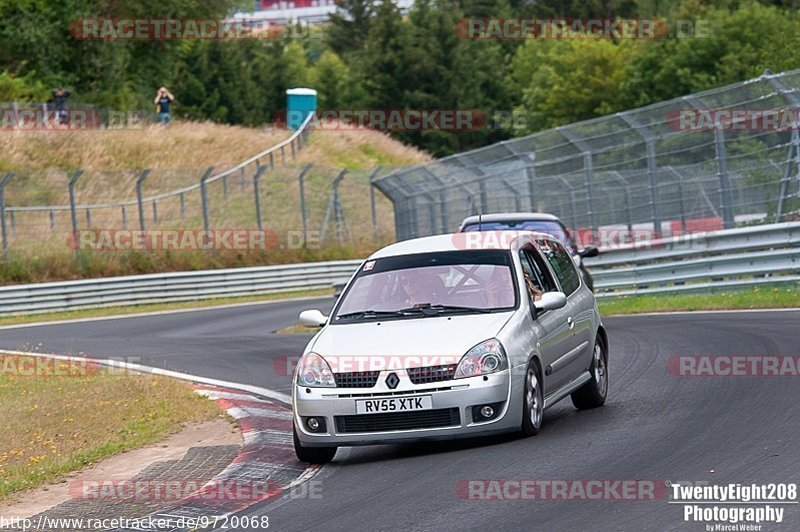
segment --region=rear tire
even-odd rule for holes
[[[326,464],[332,461],[337,451],[338,447],[303,447],[297,435],[296,429],[293,424],[293,440],[295,453],[299,461],[311,464]]]
[[[523,403],[523,417],[520,430],[524,436],[532,436],[537,434],[541,427],[543,419],[544,403],[544,393],[540,367],[535,359],[531,359],[527,367],[525,376],[524,391],[522,399]]]
[[[579,409],[589,409],[603,406],[606,400],[608,389],[608,372],[607,368],[608,360],[608,355],[607,350],[602,340],[599,336],[596,340],[590,368],[591,378],[586,384],[571,394],[571,398],[574,406]]]

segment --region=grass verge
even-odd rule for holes
[[[15,325],[40,322],[115,316],[131,314],[176,310],[184,310],[211,307],[229,304],[268,301],[287,298],[314,297],[321,297],[334,294],[332,288],[297,291],[239,297],[217,298],[204,300],[143,305],[91,309],[22,316],[13,316],[0,318],[0,326]]]
[[[218,407],[212,402],[197,395],[185,383],[167,378],[117,372],[66,362],[32,357],[0,355],[0,402],[3,406],[3,414],[0,420],[0,501],[16,492],[57,480],[66,474],[118,453],[152,444],[179,430],[185,423],[205,421],[220,415]],[[45,375],[46,371],[38,369],[48,366],[54,374],[57,366],[65,375]]]
[[[603,315],[617,315],[656,312],[713,310],[735,310],[781,308],[800,308],[800,289],[781,287],[757,287],[751,290],[734,291],[723,293],[623,296],[603,298],[598,300],[599,309]]]
[[[693,294],[622,296],[598,299],[598,305],[602,315],[624,315],[653,312],[719,310],[736,310],[782,308],[800,308],[800,289],[791,289],[771,287],[767,289],[754,288],[750,291],[710,294]],[[297,323],[278,330],[277,334],[294,334],[307,335],[314,334],[316,330]]]

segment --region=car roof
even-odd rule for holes
[[[461,233],[437,235],[406,240],[389,245],[373,253],[367,260],[394,256],[433,252],[464,251],[492,249],[516,249],[514,244],[521,236],[558,242],[552,235],[530,231],[487,231],[483,232]],[[477,245],[465,239],[483,239]]]
[[[472,224],[476,224],[480,221],[489,223],[498,222],[543,221],[560,221],[558,217],[549,213],[531,212],[513,212],[511,213],[493,213],[478,215],[473,215],[466,218],[461,222],[461,227]]]

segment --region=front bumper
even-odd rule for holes
[[[417,385],[412,384],[407,376],[401,376],[399,386],[390,390],[384,383],[390,371],[382,372],[373,388],[310,388],[293,384],[293,417],[299,441],[306,447],[364,445],[388,443],[397,443],[476,436],[509,431],[519,428],[519,420],[508,414],[516,409],[509,408],[512,388],[509,370],[489,375]],[[408,398],[417,397],[428,394],[432,399],[432,410],[426,410],[402,413],[404,423],[414,425],[416,418],[449,414],[448,421],[441,422],[441,415],[437,426],[429,428],[375,429],[386,424],[376,422],[382,414],[356,414],[356,401],[361,399]],[[496,405],[498,413],[489,421],[475,421],[473,417],[473,407],[489,404]],[[310,431],[303,421],[311,416],[325,419],[325,431],[316,433]],[[357,421],[353,426],[344,422],[343,417]],[[369,427],[367,431],[357,430],[361,426]]]

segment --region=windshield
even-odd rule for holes
[[[464,227],[463,231],[467,232],[478,231],[526,230],[539,232],[551,235],[565,243],[573,252],[577,252],[577,248],[565,227],[558,221],[544,220],[523,220],[519,221],[509,221],[485,222],[470,224]]]
[[[366,319],[387,318],[402,319],[454,313],[488,312],[514,309],[517,303],[517,293],[513,279],[510,252],[501,250],[471,250],[420,254],[385,258],[366,262],[343,296],[336,310],[332,323]]]

